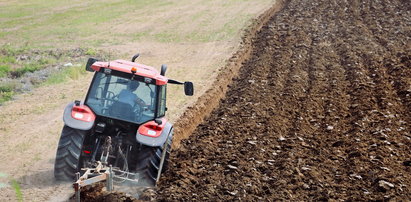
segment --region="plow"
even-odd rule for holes
[[[82,201],[81,200],[80,196],[81,188],[82,188],[86,186],[91,185],[98,182],[105,181],[106,183],[106,190],[110,192],[111,191],[113,191],[113,170],[111,166],[109,167],[103,167],[101,163],[99,161],[99,165],[95,168],[84,168],[85,173],[81,176],[80,177],[80,172],[77,172],[76,175],[77,180],[73,185],[73,186],[75,193],[75,200],[78,202]]]
[[[129,186],[155,187],[162,173],[167,169],[173,134],[173,125],[166,119],[165,115],[167,110],[166,101],[167,84],[184,85],[185,95],[192,96],[194,91],[192,82],[181,82],[164,77],[168,66],[162,65],[160,72],[152,67],[136,63],[137,53],[131,61],[119,60],[103,62],[93,58],[89,59],[86,66],[87,71],[95,73],[84,102],[77,100],[67,105],[63,114],[64,125],[57,150],[54,171],[55,178],[59,181],[76,181],[73,185],[77,201],[80,201],[80,193],[83,187],[104,181],[108,192],[113,190],[113,184],[125,184]]]

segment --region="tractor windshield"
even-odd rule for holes
[[[90,90],[86,99],[86,104],[98,115],[122,120],[139,124],[155,118],[156,98],[156,86],[153,84],[149,84],[145,82],[137,80],[132,80],[130,78],[121,77],[120,75],[110,74],[105,74],[101,72],[97,72],[94,79]]]

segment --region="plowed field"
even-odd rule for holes
[[[327,200],[331,199],[352,200],[366,200],[411,199],[411,40],[411,1],[397,0],[292,0],[261,29],[253,43],[252,56],[243,64],[239,77],[235,79],[218,108],[172,153],[170,169],[163,175],[157,194],[157,200],[213,200]]]

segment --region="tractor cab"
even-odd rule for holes
[[[169,79],[164,76],[167,67],[163,66],[161,73],[151,67],[136,63],[122,60],[118,60],[110,62],[98,62],[91,58],[86,67],[87,71],[96,71],[84,103],[98,116],[107,117],[133,123],[139,124],[165,116],[166,108],[166,92],[167,82],[172,81],[169,83],[183,84]],[[185,82],[185,89],[186,95],[192,95],[193,87],[191,82]]]
[[[104,73],[104,69],[103,72],[96,72],[85,101],[85,104],[91,108],[93,112],[97,115],[121,120],[138,124],[164,116],[165,112],[166,90],[166,85],[156,85],[155,82],[139,77],[133,78],[132,74],[127,74],[117,71],[112,71],[109,73]]]

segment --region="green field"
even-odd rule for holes
[[[92,47],[106,46],[124,44],[135,41],[153,41],[162,43],[179,42],[205,42],[227,40],[238,34],[245,22],[252,17],[254,13],[247,10],[247,6],[240,9],[230,9],[242,4],[253,4],[253,0],[209,0],[205,1],[191,0],[168,1],[164,0],[121,0],[99,1],[95,0],[87,1],[74,0],[70,1],[56,0],[51,1],[43,0],[7,1],[1,0],[0,5],[0,44],[9,44],[15,46],[26,46],[40,48]],[[271,2],[267,0],[258,0],[258,4]]]

